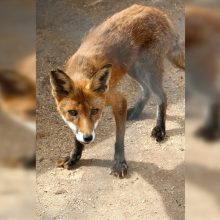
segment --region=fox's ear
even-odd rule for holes
[[[34,89],[33,83],[28,78],[17,72],[12,70],[1,70],[0,73],[0,95],[3,96],[12,97],[21,95],[25,95],[29,93]]]
[[[72,90],[73,92],[73,83],[69,76],[64,72],[61,70],[58,69],[54,71],[51,71],[50,76],[50,80],[52,87],[52,91],[54,96],[59,97],[61,98],[67,96]]]
[[[110,64],[108,64],[104,66],[93,76],[90,86],[90,89],[95,92],[100,93],[100,94],[103,93],[107,92],[109,87],[109,82],[111,75],[112,65]]]

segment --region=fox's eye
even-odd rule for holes
[[[91,109],[91,115],[96,115],[98,113],[99,109]]]
[[[78,112],[75,110],[70,110],[68,111],[71,116],[77,116]]]

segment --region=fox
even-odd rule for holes
[[[0,110],[3,112],[10,118],[17,123],[18,123],[32,132],[36,134],[36,54],[32,53],[19,61],[15,66],[9,69],[4,69],[0,70]],[[36,156],[34,151],[33,154],[29,157],[20,158],[15,160],[10,158],[3,162],[5,165],[14,166],[23,166],[26,168],[35,168]]]
[[[69,59],[64,66],[64,70],[57,69],[50,72],[50,81],[52,89],[52,93],[59,113],[66,124],[68,125],[75,135],[74,147],[70,154],[67,158],[60,160],[58,165],[65,168],[70,169],[80,160],[85,145],[93,142],[96,135],[95,131],[101,118],[103,110],[106,106],[111,106],[116,124],[116,134],[114,160],[111,170],[111,174],[117,177],[124,178],[128,172],[128,166],[125,157],[124,147],[125,129],[126,121],[136,119],[140,115],[150,96],[151,91],[156,95],[158,106],[158,113],[156,126],[152,129],[152,137],[159,142],[165,138],[165,124],[167,101],[166,95],[162,86],[163,62],[166,57],[178,68],[184,69],[184,51],[178,34],[175,30],[174,26],[166,14],[157,8],[144,6],[135,4],[113,15],[95,28],[93,28],[83,40],[79,48]],[[116,87],[118,83],[127,74],[132,77],[140,84],[143,94],[134,107],[127,110],[127,101],[121,92],[117,91]]]

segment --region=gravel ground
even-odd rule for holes
[[[182,38],[184,37],[184,6],[182,1],[166,0],[139,1],[93,0],[82,1],[76,0],[45,1],[39,0],[37,4],[37,85],[38,110],[37,129],[37,213],[38,219],[119,219],[131,219],[180,220],[184,219],[184,169],[183,165],[185,144],[184,129],[185,98],[184,93],[184,73],[166,63],[166,72],[164,78],[164,88],[168,95],[167,138],[163,143],[159,144],[150,138],[150,133],[155,124],[156,116],[156,105],[153,96],[149,101],[139,121],[128,122],[125,141],[126,145],[126,156],[129,167],[129,176],[125,179],[117,179],[109,174],[113,156],[115,126],[110,110],[106,109],[98,128],[96,141],[87,147],[83,153],[82,159],[74,170],[57,169],[55,165],[57,159],[68,155],[72,148],[73,136],[70,130],[64,123],[56,110],[55,104],[51,95],[48,75],[49,71],[58,67],[62,68],[64,63],[74,52],[78,47],[82,38],[91,27],[98,24],[107,17],[135,3],[157,6],[166,12],[174,22]],[[127,97],[129,106],[135,103],[140,93],[138,85],[127,76],[118,87]]]

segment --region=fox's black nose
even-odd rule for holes
[[[84,133],[83,138],[85,142],[89,142],[92,141],[93,137],[93,135],[89,134],[85,134]]]

